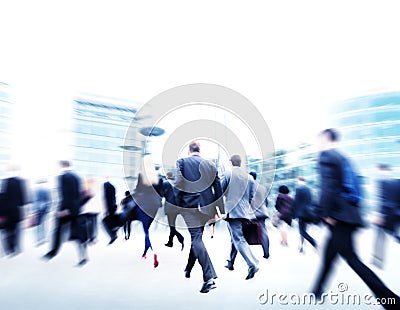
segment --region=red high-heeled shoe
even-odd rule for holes
[[[159,264],[158,260],[157,259],[157,254],[154,254],[154,268],[157,268]]]

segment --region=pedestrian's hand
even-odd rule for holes
[[[66,216],[70,215],[70,211],[68,210],[61,210],[63,211],[59,211],[57,214],[57,217],[60,218],[66,217]]]
[[[324,218],[324,220],[327,224],[331,226],[335,226],[336,224],[336,220],[333,219],[328,217],[329,218]]]

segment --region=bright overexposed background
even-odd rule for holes
[[[244,95],[258,107],[270,128],[277,148],[289,148],[303,141],[312,142],[317,131],[328,125],[329,106],[342,99],[370,92],[399,88],[400,48],[398,33],[400,26],[396,1],[182,1],[40,1],[2,1],[0,5],[0,80],[11,85],[11,100],[17,105],[14,158],[38,170],[47,166],[56,158],[69,157],[65,131],[68,125],[71,102],[74,96],[82,92],[113,97],[145,103],[160,92],[179,85],[198,82],[219,84],[233,89]]]

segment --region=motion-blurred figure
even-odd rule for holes
[[[296,188],[296,192],[293,205],[295,217],[297,217],[298,221],[300,237],[300,247],[299,252],[304,254],[304,239],[306,240],[315,248],[317,247],[317,243],[308,233],[306,229],[308,224],[313,223],[314,219],[312,208],[312,196],[311,191],[307,185],[305,179],[302,177],[298,177],[298,187]]]
[[[56,214],[56,220],[55,231],[53,237],[52,249],[44,256],[44,259],[50,260],[57,255],[61,247],[63,230],[69,226],[70,230],[70,239],[74,239],[77,240],[78,248],[78,255],[79,259],[78,266],[82,266],[87,263],[86,242],[84,242],[79,238],[81,234],[78,216],[80,213],[82,203],[81,188],[81,183],[80,179],[71,169],[71,163],[65,159],[59,162],[61,174],[58,178],[59,196],[60,202],[58,210]]]
[[[4,234],[3,243],[5,254],[13,256],[18,254],[21,252],[20,239],[21,230],[20,223],[23,218],[23,207],[27,202],[26,182],[18,176],[19,169],[15,166],[10,166],[9,169],[11,176],[2,182],[2,203],[0,213],[4,219],[2,225]]]
[[[82,206],[80,216],[84,218],[84,224],[86,228],[86,235],[88,244],[94,244],[97,242],[98,232],[98,216],[101,212],[101,202],[99,194],[100,191],[97,184],[95,179],[91,176],[86,176],[84,183],[84,189],[82,195]]]
[[[146,259],[148,250],[151,249],[153,252],[153,262],[154,268],[158,267],[159,263],[157,255],[154,250],[150,240],[149,229],[156,215],[158,210],[162,205],[162,180],[158,175],[150,155],[147,155],[143,157],[142,170],[138,176],[138,181],[136,187],[132,193],[132,197],[137,205],[137,219],[141,221],[145,235],[145,246],[142,258]]]
[[[47,183],[47,179],[41,179],[37,181],[37,186],[35,190],[35,194],[34,209],[33,211],[35,214],[37,222],[36,231],[36,245],[38,246],[43,245],[46,241],[46,217],[48,213],[52,203],[50,190]]]
[[[106,215],[104,219],[103,218],[103,223],[104,227],[110,238],[109,244],[112,244],[117,238],[117,232],[120,227],[119,219],[116,213],[117,209],[116,198],[116,190],[113,184],[112,185],[110,181],[108,176],[106,181],[103,186],[104,190],[104,201],[106,209]]]
[[[136,213],[135,203],[132,196],[129,191],[125,191],[125,197],[121,200],[122,212],[123,226],[125,238],[126,241],[130,238],[131,230],[131,224],[133,220],[137,219],[134,214]]]
[[[375,220],[376,228],[376,236],[372,263],[379,268],[383,268],[386,246],[386,234],[395,235],[397,227],[399,223],[400,209],[400,181],[391,177],[391,169],[388,165],[382,164],[378,166],[378,171],[380,178],[377,183],[377,187],[379,206],[379,217]]]
[[[318,164],[320,177],[320,205],[322,218],[328,226],[330,231],[330,236],[325,249],[321,268],[314,286],[313,292],[317,298],[320,298],[324,292],[324,285],[332,269],[334,261],[338,255],[342,256],[350,266],[368,286],[377,298],[395,298],[395,305],[387,305],[381,304],[387,309],[399,309],[400,302],[400,298],[385,286],[383,282],[365,265],[360,261],[355,251],[353,244],[354,231],[363,224],[359,211],[360,191],[356,174],[349,160],[336,149],[336,141],[338,141],[338,133],[333,129],[326,129],[319,134],[319,148],[320,152]]]
[[[204,159],[200,155],[200,144],[196,141],[190,143],[189,147],[188,158],[182,158],[177,160],[177,175],[175,185],[178,191],[177,198],[177,205],[183,208],[181,212],[191,236],[191,247],[187,264],[185,270],[185,277],[189,278],[191,271],[195,264],[197,259],[203,270],[203,285],[200,291],[202,293],[207,293],[212,289],[216,288],[214,280],[217,276],[210,258],[202,239],[205,225],[210,219],[214,219],[217,212],[216,206],[218,205],[223,214],[222,189],[217,169],[214,164]]]
[[[231,155],[230,162],[232,167],[231,171],[225,172],[222,177],[222,189],[225,195],[225,206],[227,215],[226,219],[231,238],[231,256],[228,262],[228,269],[232,270],[237,250],[242,255],[248,266],[248,275],[246,276],[246,280],[253,278],[255,274],[259,270],[258,266],[259,262],[252,252],[249,245],[244,236],[243,231],[243,221],[248,220],[255,220],[256,218],[251,207],[251,202],[255,194],[255,186],[254,179],[241,168],[241,157],[238,155]]]
[[[276,201],[275,207],[279,214],[279,223],[278,225],[280,230],[281,236],[281,245],[288,246],[287,230],[291,225],[293,217],[293,204],[294,200],[289,194],[289,190],[287,186],[283,185],[279,187],[278,192],[279,192]]]
[[[170,228],[170,232],[168,242],[164,245],[168,247],[173,247],[173,238],[176,236],[178,240],[181,244],[181,250],[185,249],[184,248],[184,237],[176,229],[176,219],[179,213],[179,208],[176,202],[176,190],[171,183],[175,180],[174,176],[172,172],[167,172],[166,179],[163,183],[163,197],[165,198],[164,209],[167,216],[168,222]]]

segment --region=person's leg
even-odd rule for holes
[[[61,237],[63,228],[65,224],[69,222],[69,219],[63,218],[57,218],[56,221],[56,225],[55,234],[54,232],[52,247],[49,253],[46,254],[46,256],[50,258],[53,257],[58,254],[59,250],[61,246]]]
[[[299,219],[298,222],[300,238],[300,250],[299,248],[300,253],[303,253],[304,249],[304,233],[305,229],[304,228],[304,223],[302,219]]]
[[[238,252],[233,242],[232,236],[231,238],[231,248],[230,253],[229,260],[227,260],[228,264],[225,267],[229,269],[230,270],[234,270],[234,263]],[[227,224],[228,230],[231,236],[230,226],[228,225]]]
[[[261,237],[263,252],[264,253],[263,257],[267,259],[268,259],[270,255],[269,250],[269,239],[267,231],[267,227],[266,226],[265,221],[263,218],[261,221],[261,219],[257,221],[261,230]]]
[[[313,293],[318,297],[323,293],[324,287],[326,280],[330,273],[332,269],[332,265],[338,253],[337,250],[337,244],[341,242],[340,238],[340,236],[338,236],[334,227],[330,227],[330,236],[328,241],[325,247],[322,263],[318,276],[313,289]]]
[[[249,268],[251,268],[256,269],[258,264],[258,260],[256,259],[251,251],[250,247],[247,242],[243,234],[243,231],[242,224],[241,220],[231,220],[227,222],[230,228],[231,238],[235,247],[245,260]]]
[[[173,239],[175,235],[176,230],[174,226],[175,225],[176,215],[177,217],[176,213],[172,212],[171,212],[167,214],[167,218],[170,230],[169,238],[167,243],[166,246],[172,247],[173,245]]]
[[[302,220],[303,230],[302,228],[303,235],[302,235],[304,238],[305,239],[315,248],[317,245],[315,240],[309,235],[307,231],[307,227],[308,223],[303,221]]]
[[[282,221],[281,220],[280,226],[281,240],[281,244],[284,246],[288,246],[287,231],[286,232],[287,226],[288,226],[286,222]]]
[[[185,275],[188,279],[190,276],[190,274],[194,266],[197,259],[194,254],[192,247],[191,247],[188,258],[187,264],[184,271],[185,271]]]
[[[145,257],[149,248],[153,250],[150,239],[149,234],[149,230],[150,226],[154,219],[141,210],[140,219],[142,223],[143,228],[145,235],[145,245],[144,252],[142,256]]]
[[[382,268],[383,266],[384,255],[386,239],[384,228],[380,226],[376,226],[376,235],[375,240],[373,257],[372,262],[376,267]]]
[[[338,247],[339,254],[346,260],[349,265],[365,283],[369,287],[376,297],[381,299],[384,298],[388,301],[388,298],[394,298],[397,303],[397,308],[400,303],[400,298],[394,293],[389,289],[386,286],[379,278],[376,274],[371,271],[366,265],[362,263],[356,254],[354,250],[353,243],[353,239],[354,227],[344,224],[338,224],[338,235],[341,241]]]

